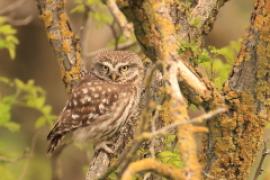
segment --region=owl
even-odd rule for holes
[[[144,68],[142,61],[135,53],[124,51],[112,51],[107,50],[98,52],[88,64],[86,64],[86,72],[79,83],[72,90],[72,92],[64,108],[54,126],[47,136],[49,143],[48,152],[51,153],[64,142],[63,140],[68,139],[72,142],[82,142],[89,140],[107,152],[112,152],[112,150],[107,146],[109,143],[108,139],[114,135],[127,121],[131,116],[138,112],[138,106],[143,88]]]

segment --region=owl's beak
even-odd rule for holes
[[[114,81],[116,81],[119,77],[117,74],[113,72],[113,73],[110,74],[110,78]]]

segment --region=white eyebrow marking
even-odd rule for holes
[[[130,64],[127,62],[123,62],[121,63],[122,62],[118,63],[115,67],[115,69],[117,69],[121,66],[124,66]]]
[[[113,69],[113,67],[111,63],[106,61],[100,63],[107,66],[111,69]]]

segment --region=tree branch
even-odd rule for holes
[[[197,28],[204,32],[206,35],[212,28],[212,26],[215,20],[220,8],[229,0],[199,0],[196,6],[192,10],[190,16],[192,19],[196,21],[196,20],[200,22],[199,23],[197,26]]]
[[[201,115],[197,117],[181,122],[183,121],[178,121],[174,123],[168,125],[151,133],[143,133],[142,136],[143,137],[146,139],[149,139],[155,136],[163,135],[167,133],[171,130],[179,126],[185,125],[188,124],[196,123],[200,123],[204,122],[204,121],[214,117],[215,116],[222,113],[226,112],[228,110],[225,108],[218,108],[218,109],[211,111],[207,113]]]
[[[40,12],[41,18],[45,26],[46,30],[49,40],[52,45],[56,55],[58,61],[60,66],[62,78],[65,85],[69,92],[71,88],[81,76],[81,60],[80,45],[77,38],[75,36],[74,32],[72,32],[71,26],[64,8],[64,0],[37,0],[38,5]]]
[[[66,88],[67,92],[71,92],[72,87],[76,84],[81,77],[82,73],[81,66],[81,57],[79,40],[75,36],[74,32],[72,30],[66,13],[64,7],[64,0],[37,0],[37,4],[40,12],[40,16],[46,29],[47,35],[55,53],[60,67],[62,79]],[[63,149],[62,148],[58,150],[60,151],[54,154],[51,160],[52,168],[53,168],[52,179],[57,180],[62,179],[60,169],[59,171],[58,159]]]
[[[116,22],[120,28],[122,30],[125,37],[130,38],[133,33],[133,28],[132,24],[128,22],[126,18],[123,14],[119,9],[115,1],[116,0],[103,0],[106,1],[106,4],[110,11],[116,21]]]
[[[190,27],[185,27],[185,25],[178,27],[176,16],[178,18],[176,10],[179,6],[178,1],[172,1],[168,0],[156,2],[151,0],[141,1],[130,0],[126,1],[122,1],[118,0],[118,4],[125,14],[134,24],[136,37],[146,55],[154,62],[160,59],[165,60],[171,59],[178,63],[172,64],[179,67],[178,80],[180,83],[183,94],[187,97],[189,101],[195,104],[200,104],[205,101],[211,103],[214,108],[218,104],[222,104],[223,100],[220,94],[215,89],[212,84],[195,69],[184,60],[187,57],[179,57],[178,52],[179,47],[178,45],[180,41],[187,41],[188,37],[196,39],[194,36],[188,35]],[[171,55],[168,55],[169,51]],[[208,107],[210,105],[206,103]],[[170,56],[172,57],[165,57]]]
[[[124,180],[132,180],[133,175],[140,172],[151,171],[155,172],[164,176],[170,178],[177,180],[184,180],[185,178],[185,177],[181,171],[179,169],[169,165],[166,165],[157,161],[158,160],[147,158],[149,159],[145,159],[134,162],[129,165],[127,169],[124,173],[121,179]]]
[[[9,13],[13,11],[24,4],[26,1],[27,0],[16,0],[16,1],[8,5],[4,8],[0,9],[0,15],[4,15]]]

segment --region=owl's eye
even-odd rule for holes
[[[101,68],[103,72],[107,74],[109,71],[109,67],[105,65],[101,65]]]
[[[127,71],[129,67],[128,65],[124,65],[126,66],[121,66],[119,69],[120,73],[123,73]]]

